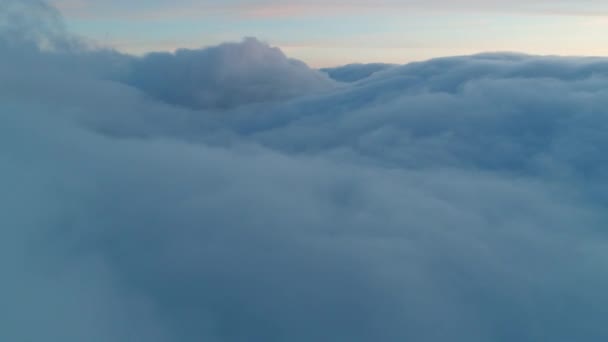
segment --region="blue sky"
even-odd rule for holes
[[[59,8],[65,16],[71,29],[98,42],[111,45],[121,50],[138,54],[157,50],[170,51],[180,47],[196,48],[253,36],[280,47],[291,56],[299,58],[317,67],[357,62],[387,62],[400,63],[440,56],[467,54],[485,51],[516,51],[537,54],[576,55],[608,55],[608,38],[604,33],[608,28],[608,3],[601,1],[552,1],[540,0],[503,2],[472,0],[399,0],[315,1],[240,0],[224,1],[162,0],[134,1],[52,0],[53,4]]]

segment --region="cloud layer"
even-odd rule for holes
[[[390,64],[378,63],[372,63],[368,64],[351,64],[343,66],[331,68],[325,68],[320,70],[329,75],[332,79],[343,82],[355,82],[367,78],[375,73],[394,67]]]
[[[608,296],[606,216],[608,164],[601,147],[608,146],[608,61],[604,59],[541,57],[511,54],[490,54],[439,59],[389,68],[351,83],[336,82],[254,39],[207,49],[137,57],[88,48],[63,33],[47,33],[53,10],[38,11],[40,3],[33,2],[3,19],[0,64],[0,203],[0,264],[3,274],[0,286],[0,339],[10,341],[362,341],[606,341],[605,319]]]

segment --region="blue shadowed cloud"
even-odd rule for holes
[[[326,71],[336,79],[289,58],[279,50],[254,39],[203,49],[135,56],[89,47],[64,31],[56,12],[41,3],[3,0],[0,21],[0,203],[1,341],[151,341],[155,342],[236,341],[575,341],[601,342],[608,338],[605,322],[608,254],[607,249],[608,164],[603,147],[608,145],[608,58],[548,57],[508,53],[495,53],[443,58],[387,67],[356,65]]]
[[[326,75],[311,69],[302,62],[287,58],[279,49],[271,47],[253,38],[249,38],[240,43],[229,43],[207,49],[195,50],[180,49],[174,53],[152,53],[136,60],[132,65],[131,71],[126,77],[126,82],[143,90],[155,97],[171,103],[197,108],[222,108],[231,107],[237,104],[276,101],[308,93],[320,92],[331,88],[335,85]],[[163,70],[162,74],[157,72]]]

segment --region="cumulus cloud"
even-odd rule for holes
[[[511,54],[490,54],[439,59],[389,68],[353,83],[338,84],[256,40],[195,51],[135,57],[89,48],[80,43],[67,47],[22,49],[15,41],[27,39],[29,26],[3,27],[0,88],[0,254],[1,341],[360,341],[606,341],[605,319],[608,254],[606,250],[607,162],[601,147],[607,146],[608,60],[602,59],[542,57]],[[18,14],[27,18],[34,10],[25,6]]]
[[[328,77],[297,60],[287,58],[278,48],[273,48],[253,38],[248,38],[240,43],[228,43],[215,47],[198,50],[181,49],[173,53],[152,53],[134,62],[126,82],[145,91],[155,98],[174,104],[200,109],[207,108],[227,108],[245,104],[284,100],[300,95],[332,89],[333,84]]]

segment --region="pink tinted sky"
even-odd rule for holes
[[[90,0],[52,0],[53,4],[62,11],[71,29],[100,43],[111,45],[120,50],[138,54],[158,50],[173,50],[180,47],[194,48],[253,36],[280,47],[289,55],[303,60],[317,67],[359,62],[384,62],[399,63],[441,56],[491,51],[515,51],[540,54],[577,55],[608,55],[608,1],[580,0],[514,0],[509,2],[490,0],[350,0],[305,1],[293,0],[227,0],[223,1],[193,0],[102,1]]]

